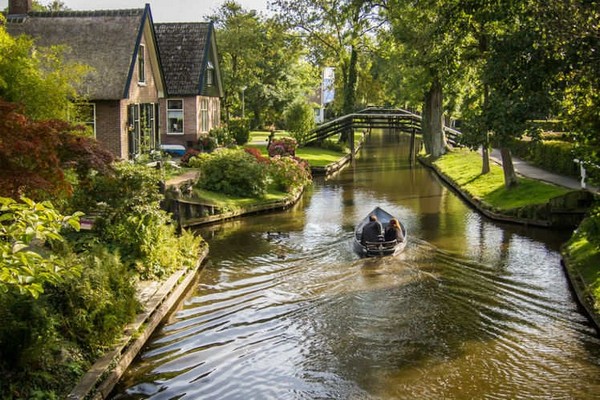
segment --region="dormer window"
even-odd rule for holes
[[[214,85],[214,66],[212,62],[208,61],[207,65],[206,74],[206,82],[207,86],[211,86]]]
[[[144,45],[140,45],[138,53],[138,83],[140,84],[144,84],[145,82],[145,47]]]

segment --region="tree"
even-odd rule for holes
[[[475,103],[466,122],[468,143],[472,146],[479,144],[484,148],[484,160],[482,172],[487,172],[487,149],[489,145],[488,135],[492,133],[495,143],[500,148],[506,188],[517,185],[517,179],[512,160],[510,149],[512,142],[526,134],[536,139],[538,132],[532,129],[531,122],[536,119],[545,118],[556,110],[557,102],[556,91],[558,83],[557,74],[561,67],[561,52],[556,51],[555,44],[547,40],[541,28],[546,17],[545,6],[537,2],[509,3],[494,3],[480,2],[479,6],[475,7],[470,3],[462,9],[466,19],[475,21],[472,30],[477,42],[477,57],[480,61],[478,68],[481,101]]]
[[[17,199],[24,195],[36,199],[44,199],[50,196],[60,198],[68,197],[72,191],[72,187],[65,173],[68,169],[76,171],[80,180],[85,180],[92,169],[104,172],[109,170],[113,157],[109,151],[102,149],[96,140],[81,135],[84,129],[82,126],[77,126],[58,120],[32,121],[19,112],[19,108],[13,104],[0,100],[0,195]]]
[[[307,44],[311,47],[313,62],[319,66],[334,66],[341,76],[343,101],[341,109],[344,114],[353,113],[355,109],[359,59],[365,50],[368,36],[373,34],[383,21],[379,16],[380,7],[376,2],[352,0],[303,0],[299,1],[285,0],[274,0],[273,5],[278,12],[278,16],[307,40]]]
[[[225,87],[224,107],[227,121],[236,111],[240,117],[244,108],[244,116],[248,115],[254,128],[272,124],[280,119],[286,105],[298,96],[307,94],[309,87],[314,87],[315,73],[306,62],[302,61],[303,47],[298,37],[291,35],[285,27],[275,19],[267,19],[253,11],[247,11],[234,1],[229,1],[224,3],[218,11],[209,18],[215,24]]]
[[[290,104],[284,113],[286,125],[286,129],[290,131],[292,135],[301,146],[304,142],[304,139],[309,132],[315,127],[314,112],[310,104],[303,100],[299,99]]]
[[[446,138],[443,130],[444,122],[444,88],[451,82],[459,80],[461,71],[458,61],[458,51],[462,42],[466,38],[452,29],[451,20],[448,15],[442,12],[444,3],[433,0],[429,1],[411,2],[403,0],[391,1],[387,4],[386,14],[392,28],[393,37],[397,43],[396,48],[404,66],[404,72],[411,81],[411,90],[416,90],[422,94],[422,108],[423,112],[422,125],[423,138],[426,152],[435,158],[446,152]]]
[[[64,61],[68,48],[57,46],[47,48],[36,46],[34,40],[25,36],[14,38],[8,34],[0,20],[0,97],[7,101],[24,105],[24,114],[33,119],[58,119],[67,120],[74,101],[80,100],[77,89],[83,78],[90,69],[83,65]]]
[[[542,20],[541,29],[548,43],[554,45],[555,53],[564,55],[563,68],[560,72],[559,77],[564,83],[560,116],[564,118],[566,127],[571,133],[576,144],[575,156],[586,163],[590,163],[596,166],[600,165],[600,101],[600,51],[600,11],[597,2],[568,0],[560,2],[551,2],[544,5],[543,12],[546,17]]]

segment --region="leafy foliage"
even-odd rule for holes
[[[54,244],[65,240],[60,233],[64,226],[70,226],[75,229],[79,229],[78,217],[82,213],[77,213],[71,216],[64,216],[57,212],[50,202],[36,203],[24,197],[20,203],[11,199],[0,197],[0,292],[16,291],[22,295],[28,295],[36,299],[44,291],[44,287],[49,284],[58,284],[68,277],[78,275],[80,271],[80,265],[71,265],[65,258],[53,251]]]
[[[22,104],[26,115],[34,120],[43,119],[60,119],[67,120],[73,101],[79,98],[77,88],[83,78],[91,69],[80,64],[65,61],[68,49],[59,47],[46,48],[35,45],[33,39],[25,36],[14,38],[7,33],[2,23],[0,23],[0,97],[7,101]]]
[[[277,189],[286,192],[291,192],[297,189],[299,189],[310,183],[311,177],[310,168],[306,162],[295,157],[286,157],[276,156],[270,159],[269,174],[273,183]]]
[[[32,398],[34,391],[43,392],[43,398],[64,398],[83,373],[99,355],[121,335],[123,325],[131,320],[138,307],[132,274],[121,262],[118,255],[100,247],[95,247],[80,257],[78,261],[86,266],[79,276],[66,277],[61,282],[48,286],[46,291],[37,298],[13,292],[0,293],[0,318],[3,322],[0,326],[0,374],[4,377],[0,384],[0,398]],[[16,386],[10,382],[20,382]]]
[[[281,156],[295,156],[296,149],[298,145],[296,139],[288,137],[282,137],[271,141],[268,151],[270,157]]]
[[[143,279],[161,277],[173,270],[189,263],[189,252],[198,254],[201,242],[199,238],[192,240],[178,238],[170,217],[160,206],[163,197],[159,190],[160,186],[160,173],[155,169],[145,166],[122,162],[114,164],[115,173],[111,175],[96,175],[87,186],[76,192],[73,204],[88,214],[96,215],[94,231],[102,241],[119,250],[126,265],[134,267]]]
[[[284,114],[286,127],[299,144],[303,144],[308,133],[315,128],[314,112],[312,107],[308,102],[300,100],[296,100],[287,108]]]
[[[200,187],[207,190],[224,193],[229,195],[245,197],[260,197],[266,192],[267,182],[264,166],[257,162],[253,156],[242,150],[236,149],[222,149],[211,154],[201,154],[197,157],[190,160],[190,166],[201,168],[202,176],[199,182]]]
[[[227,116],[232,115],[248,117],[252,128],[269,125],[280,120],[285,106],[294,98],[306,95],[318,85],[318,73],[304,60],[301,39],[283,25],[278,18],[267,19],[254,11],[247,11],[234,1],[226,1],[210,18],[215,24],[224,82],[223,110]],[[245,143],[238,140],[238,144]]]
[[[250,130],[248,126],[248,121],[244,118],[234,118],[229,120],[228,127],[229,133],[234,140],[237,145],[243,145],[247,143],[249,139],[250,135]]]
[[[71,195],[72,187],[65,175],[65,169],[74,169],[81,179],[85,179],[92,170],[107,172],[114,157],[93,139],[77,135],[83,129],[60,120],[32,121],[18,111],[18,107],[0,99],[0,168],[3,172],[0,176],[0,195],[18,199],[22,194],[35,199],[49,197],[65,197]]]

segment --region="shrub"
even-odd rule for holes
[[[305,101],[297,100],[292,103],[284,112],[284,116],[286,128],[297,141],[299,143],[304,143],[305,138],[310,131],[314,129],[315,126],[314,113],[312,106]]]
[[[218,144],[216,137],[208,135],[202,135],[198,140],[198,149],[203,152],[211,152],[215,149],[217,148]]]
[[[121,261],[118,252],[112,252],[103,246],[97,245],[82,254],[82,262],[85,266],[80,279],[70,279],[64,285],[56,286],[49,294],[49,299],[55,311],[61,314],[60,326],[65,338],[77,344],[86,350],[87,355],[96,357],[122,333],[123,326],[134,318],[139,308],[139,303],[136,297],[135,280],[133,273]]]
[[[290,192],[309,183],[311,179],[310,170],[307,163],[301,159],[289,157],[282,157],[276,156],[271,159],[271,165],[269,170],[271,179],[276,188],[281,191]]]
[[[243,145],[247,143],[249,139],[250,135],[250,131],[247,119],[237,118],[235,119],[230,119],[229,124],[229,130],[230,134],[235,140],[238,145]]]
[[[55,284],[71,276],[79,274],[79,266],[68,264],[64,257],[53,250],[56,245],[64,239],[61,233],[62,226],[68,224],[74,228],[79,229],[79,219],[80,213],[65,217],[56,211],[50,202],[36,203],[24,197],[20,203],[11,199],[0,197],[0,291],[5,292],[13,290],[36,298],[44,291],[44,286],[48,284]]]
[[[278,139],[274,139],[269,146],[268,151],[270,157],[281,156],[281,157],[288,156],[295,156],[295,152],[297,147],[297,142],[294,138],[284,137]]]
[[[243,150],[247,153],[253,156],[259,163],[264,164],[268,164],[269,162],[269,158],[265,157],[259,149],[252,147],[247,147]]]
[[[98,176],[79,198],[85,200],[78,203],[86,213],[97,215],[93,231],[101,241],[120,251],[124,264],[135,268],[142,278],[162,277],[185,262],[184,250],[171,222],[171,216],[161,209],[160,203],[163,198],[159,191],[160,183],[159,172],[153,168],[124,162],[115,165],[115,174],[111,176]],[[196,250],[201,240],[197,238]]]
[[[247,197],[261,197],[266,191],[266,179],[264,166],[258,163],[254,157],[243,150],[233,149],[224,149],[211,154],[202,154],[189,162],[191,166],[200,168],[201,172],[201,178],[198,183],[199,186],[207,190],[218,192],[234,196]]]
[[[515,142],[511,149],[516,156],[528,161],[541,168],[554,173],[575,177],[579,177],[579,167],[574,163],[573,146],[570,142],[555,140],[534,141],[523,140]]]
[[[188,148],[185,153],[180,160],[180,163],[185,166],[186,165],[188,165],[189,160],[193,157],[194,157],[201,153],[200,152],[199,150],[191,148]]]

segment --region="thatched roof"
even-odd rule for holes
[[[172,96],[193,96],[201,94],[202,76],[207,60],[211,24],[207,23],[160,23],[154,25],[168,94]]]
[[[90,66],[95,70],[89,78],[86,85],[90,99],[101,100],[120,99],[126,97],[126,91],[129,86],[130,74],[136,52],[136,47],[143,28],[143,22],[148,18],[149,6],[144,9],[89,11],[32,12],[25,16],[7,17],[6,29],[12,35],[26,34],[34,37],[40,46],[65,45],[73,50],[66,56],[70,59]]]

